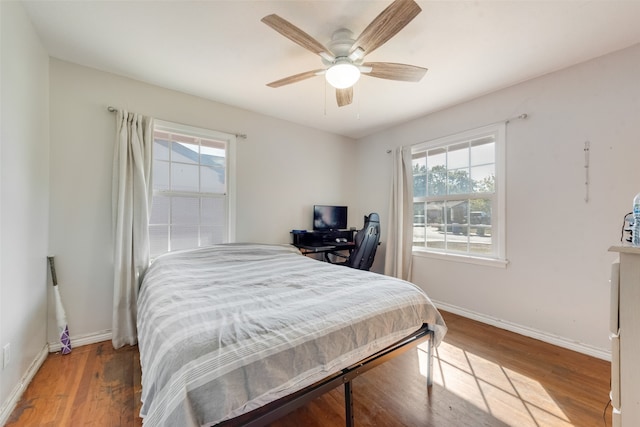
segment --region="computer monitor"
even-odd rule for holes
[[[313,229],[319,231],[347,229],[347,206],[314,205]]]

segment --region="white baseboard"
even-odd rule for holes
[[[79,347],[104,341],[108,341],[112,339],[112,330],[104,330],[89,334],[72,336],[70,338],[72,348]],[[48,343],[49,352],[52,353],[57,352],[61,350],[61,345],[59,341],[54,343]]]
[[[48,352],[48,346],[45,345],[33,361],[14,389],[12,391],[7,399],[0,408],[0,427],[6,424],[22,395],[31,381],[46,359]]]
[[[611,361],[611,353],[610,349],[606,350],[581,343],[558,336],[510,322],[475,312],[445,303],[433,300],[437,308],[468,318],[532,338],[594,357],[605,360]]]

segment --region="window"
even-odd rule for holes
[[[504,260],[504,144],[505,124],[486,127],[414,146],[412,151],[413,184],[414,198],[413,243],[414,249],[431,253]]]
[[[234,232],[231,219],[233,215],[233,167],[232,161],[235,136],[218,132],[155,120],[154,136],[152,180],[153,184],[153,200],[149,227],[150,241],[150,253],[152,258],[167,252],[232,241]]]

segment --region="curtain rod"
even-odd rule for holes
[[[434,138],[432,139],[446,138],[446,137],[470,131],[474,129],[481,128],[487,126],[495,125],[501,123],[507,124],[515,120],[523,120],[529,117],[527,113],[522,113],[522,114],[499,121],[471,128],[451,134],[445,136]],[[387,148],[386,153],[388,154],[392,153],[393,150]],[[417,143],[418,145],[422,143]],[[411,146],[416,144],[412,144]]]
[[[231,132],[219,131],[225,133],[234,135],[236,138],[247,139],[247,135],[245,134],[240,134]],[[111,106],[107,106],[107,111],[113,113],[117,112],[117,109]]]

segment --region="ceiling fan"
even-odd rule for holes
[[[275,88],[294,83],[320,75],[325,75],[327,82],[336,88],[336,99],[339,107],[351,104],[353,97],[353,86],[358,80],[361,74],[384,79],[414,82],[419,82],[428,69],[412,65],[384,62],[364,62],[364,57],[382,45],[395,35],[420,13],[421,9],[414,0],[395,0],[374,19],[363,31],[357,39],[353,40],[353,34],[350,30],[342,28],[334,32],[328,48],[300,29],[286,20],[275,14],[265,16],[261,21],[300,46],[321,57],[324,67],[290,76],[267,84],[267,86]]]

